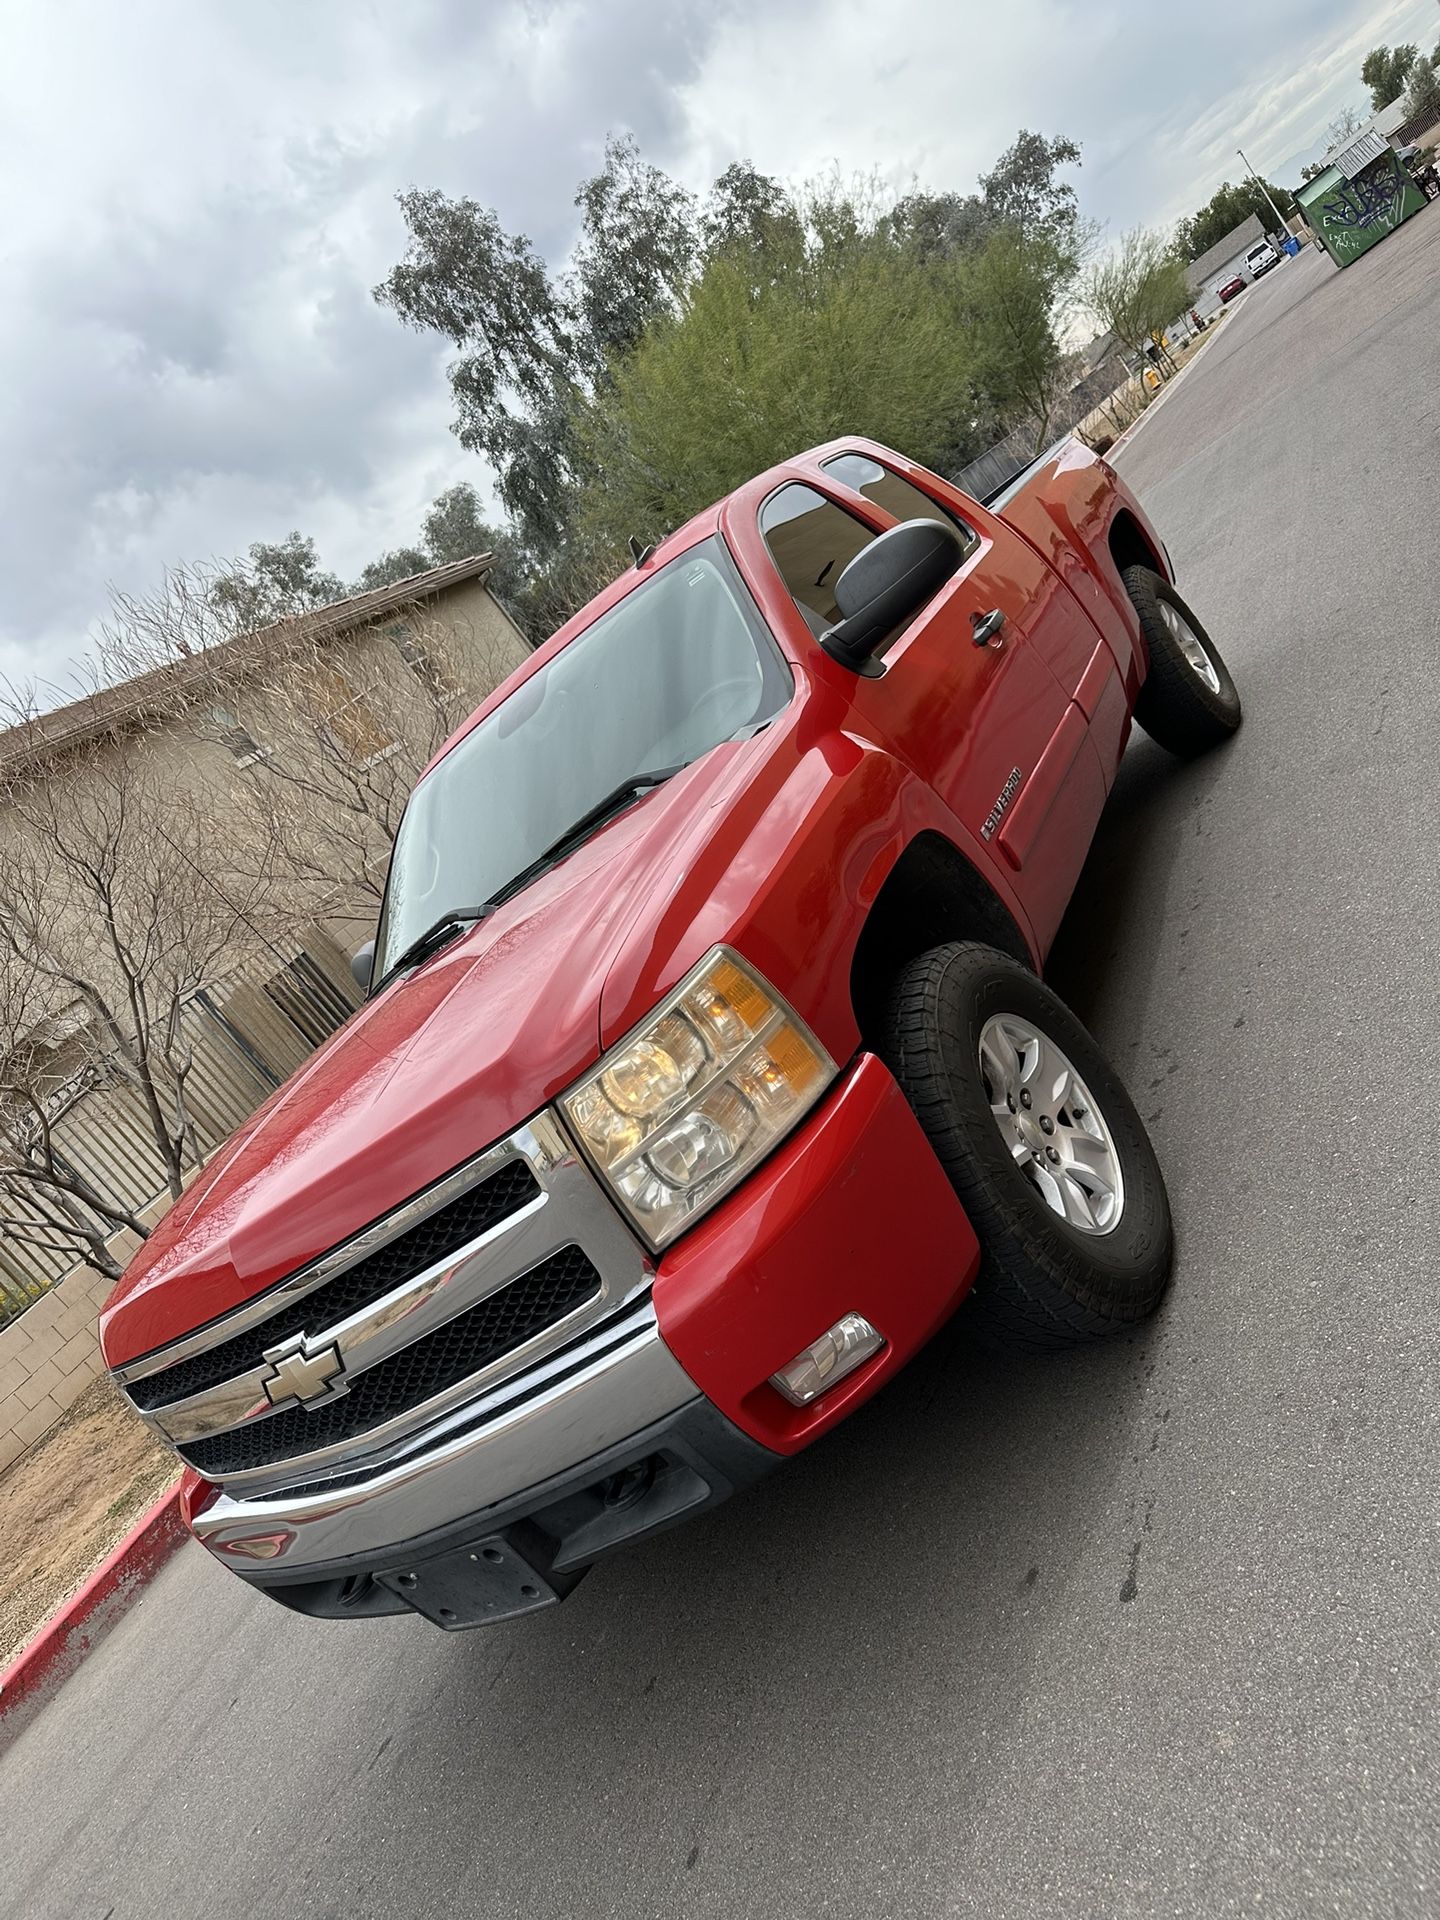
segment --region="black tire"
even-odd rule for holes
[[[1191,608],[1162,577],[1147,567],[1135,566],[1124,570],[1123,583],[1139,618],[1149,653],[1149,672],[1135,705],[1135,719],[1151,738],[1178,757],[1191,758],[1230,739],[1242,722],[1240,694],[1217,648]],[[1160,609],[1166,605],[1178,613],[1207,656],[1219,682],[1218,690],[1211,687],[1187,658]]]
[[[959,1197],[981,1243],[981,1267],[961,1320],[987,1342],[1032,1349],[1057,1349],[1124,1330],[1151,1314],[1165,1291],[1172,1258],[1172,1226],[1163,1177],[1142,1122],[1125,1090],[1088,1032],[1050,989],[1011,957],[977,943],[956,943],[929,950],[907,966],[894,984],[878,1049],[898,1081]],[[1018,1017],[1060,1048],[1084,1083],[1111,1136],[1124,1185],[1119,1218],[1107,1232],[1083,1231],[1046,1204],[1038,1183],[1019,1166],[992,1110],[979,1055],[981,1031],[995,1014]]]

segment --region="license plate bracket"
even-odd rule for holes
[[[575,1584],[580,1575],[558,1574],[547,1569],[544,1555],[531,1550],[529,1541],[517,1541],[514,1531],[485,1536],[447,1554],[375,1575],[376,1580],[441,1629],[454,1630],[487,1624],[557,1604]]]

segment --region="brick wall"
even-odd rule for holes
[[[98,1343],[98,1311],[115,1282],[85,1266],[77,1266],[0,1333],[0,1474],[56,1423],[85,1388],[105,1370]],[[140,1243],[127,1229],[115,1235],[105,1244],[123,1268]],[[140,1211],[139,1218],[147,1225],[158,1223],[171,1204],[167,1193]]]
[[[103,1369],[96,1328],[98,1309],[113,1283],[82,1266],[54,1286],[12,1324],[0,1332],[0,1473],[39,1439]]]

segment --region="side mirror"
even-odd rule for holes
[[[371,985],[376,942],[372,939],[362,945],[352,958],[350,964],[355,979],[363,995],[368,993]]]
[[[942,586],[960,567],[965,553],[957,531],[947,523],[927,518],[905,521],[880,535],[850,561],[836,581],[835,598],[843,620],[822,637],[821,645],[837,662],[866,677],[877,677],[882,670],[873,656],[888,635]]]

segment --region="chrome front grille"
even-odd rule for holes
[[[292,1281],[284,1284],[288,1304],[280,1306],[272,1316],[182,1361],[133,1382],[129,1390],[136,1407],[148,1413],[203,1392],[264,1363],[266,1350],[316,1324],[333,1324],[390,1293],[398,1284],[468,1245],[539,1196],[540,1188],[527,1161],[517,1157],[351,1266],[296,1299]]]
[[[442,1415],[517,1378],[635,1301],[651,1284],[650,1265],[548,1112],[258,1299],[188,1338],[118,1370],[117,1377],[141,1413],[202,1473],[228,1487],[253,1491],[385,1459]]]
[[[289,1461],[318,1447],[365,1433],[476,1373],[485,1365],[562,1320],[598,1294],[601,1276],[578,1246],[563,1249],[361,1375],[347,1392],[310,1407],[294,1406],[269,1418],[197,1440],[180,1448],[181,1455],[209,1478],[220,1479],[270,1462]]]

